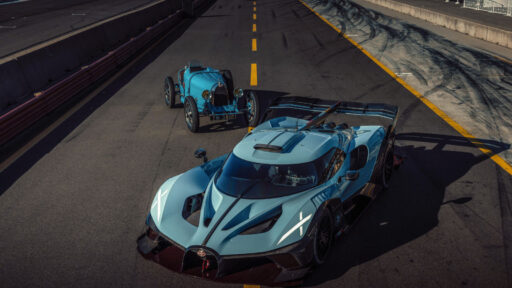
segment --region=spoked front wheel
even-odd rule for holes
[[[260,113],[261,107],[260,100],[258,96],[254,91],[250,91],[246,97],[247,109],[245,116],[248,126],[253,127],[257,126],[260,117]]]
[[[185,99],[184,108],[185,117],[185,121],[189,130],[194,133],[197,132],[199,125],[199,115],[197,107],[195,100],[191,96],[187,96]]]

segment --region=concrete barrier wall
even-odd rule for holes
[[[103,56],[112,50],[127,42],[131,38],[138,35],[149,27],[181,8],[183,0],[168,0],[129,14],[84,31],[38,50],[33,51],[18,58],[0,65],[0,116],[31,98],[38,92],[44,90],[86,65]]]
[[[463,19],[447,15],[422,8],[415,7],[407,4],[389,0],[364,0],[372,3],[427,21],[471,36],[480,39],[510,48],[512,49],[512,32],[488,26]]]

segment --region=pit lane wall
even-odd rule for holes
[[[371,3],[385,7],[432,23],[453,30],[466,34],[475,38],[480,39],[503,46],[510,48],[512,48],[512,32],[477,23],[467,20],[447,15],[426,9],[390,0],[364,0]]]
[[[118,67],[153,40],[163,34],[174,26],[194,8],[205,3],[210,0],[193,1],[189,0],[161,0],[112,20],[86,30],[45,47],[0,64],[0,145],[5,143],[38,120]],[[194,5],[186,5],[189,1]]]

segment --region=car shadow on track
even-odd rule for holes
[[[330,257],[325,264],[313,271],[304,281],[303,286],[314,286],[342,276],[353,267],[364,263],[380,256],[425,234],[438,225],[438,214],[442,205],[456,205],[456,210],[465,210],[464,204],[472,200],[468,192],[462,191],[452,199],[445,200],[445,193],[446,187],[463,176],[475,165],[490,158],[476,149],[473,144],[463,137],[420,133],[405,133],[396,135],[397,144],[406,144],[397,148],[397,152],[406,158],[401,168],[395,171],[388,191],[380,195],[361,217],[351,231],[337,240]],[[508,149],[510,145],[496,141],[478,139],[495,153]],[[406,263],[413,263],[422,259],[414,259],[409,255],[404,255],[402,261]],[[362,268],[371,273],[370,268]],[[388,269],[381,266],[377,269]]]
[[[27,171],[45,155],[53,149],[95,111],[105,103],[123,87],[132,80],[135,76],[149,65],[163,53],[170,45],[179,39],[196,20],[217,1],[210,1],[209,3],[202,6],[196,11],[198,16],[194,18],[190,17],[184,19],[177,25],[153,47],[120,76],[65,120],[52,131],[5,169],[0,172],[0,196]],[[5,145],[0,148],[0,162],[5,160],[39,133],[58,119],[79,102],[88,94],[112,77],[112,73],[79,95],[74,96],[71,100],[40,120],[31,127]],[[125,64],[119,66],[120,70]],[[136,56],[128,61],[134,60]]]

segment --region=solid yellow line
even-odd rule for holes
[[[251,71],[250,82],[250,86],[257,86],[257,64],[255,63],[251,63]]]
[[[257,51],[257,39],[253,38],[252,41],[252,50],[253,52]]]
[[[253,13],[253,20],[256,20],[257,18],[256,13]]]
[[[257,32],[257,28],[255,22],[252,26],[252,30],[253,32]]]
[[[260,288],[260,285],[254,285],[248,284],[244,284],[243,287],[246,288]]]
[[[445,113],[399,77],[392,71],[374,57],[360,45],[352,39],[341,32],[342,31],[306,4],[303,0],[298,0],[306,7],[326,23],[337,32],[341,34],[347,40],[361,51],[387,73],[428,107],[436,114],[451,126],[464,137],[468,139],[473,144],[497,164],[510,174],[512,175],[512,165],[511,165],[498,155],[494,154],[485,144],[477,140],[476,137],[471,134],[464,128]]]

